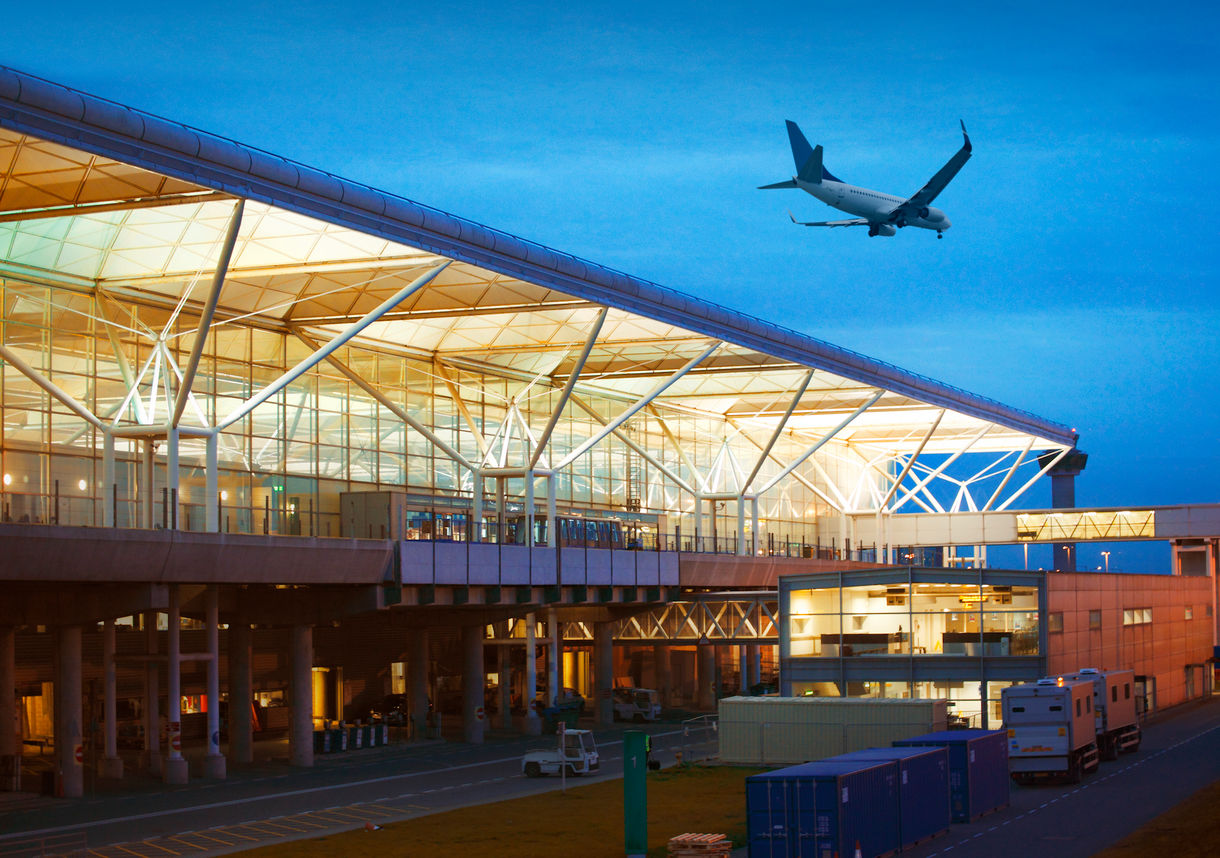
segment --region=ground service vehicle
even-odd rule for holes
[[[1099,763],[1093,703],[1093,682],[1050,678],[1007,688],[1002,691],[1002,707],[1009,748],[1009,769],[1012,779],[1018,783],[1028,783],[1039,778],[1061,778],[1073,783],[1079,782],[1084,773],[1095,771]]]
[[[1063,675],[1064,680],[1089,681],[1093,682],[1093,702],[1099,753],[1103,760],[1116,760],[1120,752],[1133,752],[1138,749],[1141,739],[1141,731],[1136,710],[1136,698],[1133,692],[1134,684],[1134,674],[1133,670],[1099,671],[1094,668],[1083,668],[1076,673]]]
[[[647,689],[626,687],[613,689],[613,697],[614,719],[619,720],[633,721],[638,723],[648,721],[656,721],[660,717],[661,707],[657,692],[651,689]]]
[[[564,766],[568,776],[577,776],[598,770],[600,766],[599,756],[591,730],[572,729],[559,731],[557,746],[553,749],[527,752],[522,759],[522,773],[529,777],[539,777],[550,774],[558,774]]]

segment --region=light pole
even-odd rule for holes
[[[1105,569],[1104,570],[1107,574],[1108,572],[1109,557],[1111,553],[1110,551],[1102,551],[1101,554],[1103,556]]]

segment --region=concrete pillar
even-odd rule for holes
[[[180,595],[178,585],[169,585],[169,605],[167,621],[167,732],[168,746],[163,769],[163,780],[166,784],[177,785],[187,784],[189,778],[188,764],[181,752],[181,696],[180,685],[181,663],[181,636]]]
[[[1081,451],[1074,449],[1068,453],[1054,466],[1048,471],[1051,477],[1052,509],[1070,509],[1076,506],[1074,488],[1075,478],[1086,468],[1088,455]],[[1066,572],[1075,572],[1077,568],[1076,543],[1057,543],[1054,547],[1054,569]],[[1054,458],[1055,453],[1046,453],[1039,457],[1040,465],[1049,457]]]
[[[498,707],[499,713],[499,725],[502,729],[511,730],[513,725],[512,719],[511,686],[511,665],[510,650],[508,646],[501,645],[497,648],[499,695]]]
[[[145,679],[144,740],[144,748],[141,760],[142,767],[154,776],[160,776],[162,769],[161,738],[161,722],[159,708],[159,686],[160,664],[155,657],[159,651],[157,625],[158,611],[149,611],[144,614],[146,653],[150,658],[146,665]]]
[[[748,677],[747,692],[749,688],[761,682],[761,647],[757,645],[750,645],[746,647],[747,653],[747,673]]]
[[[16,700],[15,645],[15,628],[11,626],[0,626],[0,760],[11,759],[15,767],[19,765],[21,751],[20,730]],[[0,791],[16,790],[20,788],[18,768],[13,768],[13,781],[0,782]]]
[[[697,660],[697,677],[696,708],[707,711],[715,709],[716,705],[716,683],[715,646],[708,644],[700,644],[696,646]]]
[[[463,737],[465,742],[479,744],[484,741],[485,712],[484,707],[485,687],[483,657],[483,642],[484,638],[482,625],[469,625],[462,628],[463,664],[462,684],[463,694]]]
[[[106,619],[103,628],[103,692],[104,696],[103,727],[104,733],[103,746],[103,755],[100,765],[100,777],[116,779],[123,777],[123,762],[117,751],[117,709],[115,653],[116,647],[116,633],[113,619]]]
[[[672,676],[670,664],[670,647],[657,645],[653,647],[655,683],[662,707],[669,707],[672,703]]]
[[[226,761],[220,750],[219,631],[219,592],[217,587],[213,586],[207,590],[206,601],[207,645],[210,659],[207,663],[207,725],[205,741],[204,777],[219,780],[226,779]]]
[[[230,624],[228,632],[228,657],[229,661],[228,682],[229,702],[228,713],[229,733],[228,756],[236,765],[249,765],[254,761],[253,746],[252,631],[249,624],[242,618],[237,622]]]
[[[557,702],[562,691],[562,678],[561,674],[562,656],[562,636],[556,610],[551,607],[548,611],[547,627],[550,640],[547,650],[548,692],[547,705],[552,706]]]
[[[594,626],[594,691],[595,703],[594,712],[596,723],[600,726],[607,727],[613,725],[613,652],[612,625],[608,622],[596,622]]]
[[[542,724],[534,705],[537,692],[536,631],[537,623],[535,614],[531,612],[526,617],[526,630],[525,663],[526,668],[525,685],[523,691],[523,700],[526,711],[524,725],[524,732],[528,735],[540,735]]]
[[[411,628],[408,635],[408,704],[414,739],[428,738],[428,716],[429,708],[428,691],[429,641],[427,629],[422,628]]]
[[[60,794],[66,798],[82,798],[84,790],[81,660],[82,631],[80,626],[64,626],[57,629],[57,654],[55,724],[55,761],[60,783]]]
[[[299,767],[312,767],[314,763],[313,738],[312,679],[313,655],[312,625],[298,624],[291,628],[290,684],[291,706],[289,738],[290,764]]]

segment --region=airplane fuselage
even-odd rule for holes
[[[904,202],[904,198],[841,182],[824,179],[819,183],[811,183],[794,176],[797,187],[837,210],[878,223],[885,223],[893,210]],[[914,226],[939,232],[950,228],[951,223],[942,211],[933,207],[928,207],[907,218],[894,226]]]

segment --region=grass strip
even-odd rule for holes
[[[375,832],[361,830],[251,849],[248,853],[263,858],[343,855],[352,858],[445,858],[486,855],[498,858],[532,858],[569,855],[585,858],[620,858],[623,854],[623,785],[620,779],[544,794],[448,811],[387,825]],[[692,765],[648,774],[649,822],[649,857],[664,858],[669,838],[685,832],[723,833],[741,847],[746,839],[744,778],[762,769]]]

